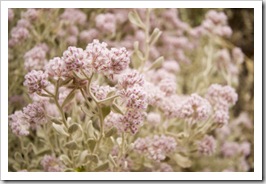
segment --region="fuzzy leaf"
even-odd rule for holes
[[[111,107],[109,106],[106,106],[102,107],[102,113],[104,119],[111,111]]]
[[[100,171],[104,171],[108,169],[109,167],[109,163],[107,162],[103,164],[102,164],[94,169],[94,171],[97,171],[95,172]]]
[[[21,153],[17,152],[15,152],[14,157],[17,162],[25,162],[24,158],[23,158]]]
[[[131,61],[133,68],[138,69],[141,65],[142,61],[142,57],[141,59],[140,54],[136,54],[138,53],[136,52],[141,53],[140,51],[134,51],[132,55],[131,54],[131,58],[132,62]]]
[[[62,108],[72,100],[75,96],[75,90],[72,90],[65,99],[62,105],[61,104]]]
[[[96,145],[96,140],[95,140],[91,138],[90,137],[87,141],[87,143],[91,152],[93,152]]]
[[[145,27],[144,23],[143,23],[138,14],[136,11],[132,11],[134,12],[129,12],[128,17],[130,21],[130,22],[139,27],[144,29]]]
[[[60,135],[69,136],[69,135],[65,130],[63,125],[59,125],[54,123],[52,125],[56,131],[56,132],[60,134]]]
[[[94,116],[94,115],[84,104],[83,106],[82,104],[81,109],[84,113],[90,117]]]
[[[114,127],[112,127],[112,128],[108,130],[105,134],[105,137],[109,137],[113,135],[117,132],[117,129]]]
[[[86,163],[87,155],[88,157],[88,152],[89,151],[85,150],[81,152],[79,156],[79,163],[81,164],[85,164]]]
[[[149,68],[148,70],[156,69],[161,67],[163,62],[164,62],[164,57],[162,56],[158,58],[152,63],[152,64]]]
[[[124,115],[123,111],[121,110],[119,106],[118,107],[115,103],[113,104],[112,104],[111,108],[113,112],[123,115]]]
[[[78,148],[78,146],[76,142],[75,141],[71,141],[67,143],[66,142],[65,147],[71,150],[79,149]]]
[[[178,165],[183,168],[187,168],[191,167],[192,163],[190,159],[187,157],[181,155],[177,153],[176,153],[174,157],[175,160]]]
[[[79,125],[76,123],[72,124],[68,129],[68,133],[72,134],[72,133],[76,132],[79,128]]]
[[[72,162],[67,155],[62,155],[58,158],[66,165],[72,165]]]
[[[89,155],[87,156],[88,160],[89,160],[95,163],[98,163],[99,159],[97,155],[95,154],[91,155]]]
[[[60,120],[55,118],[54,117],[51,121],[56,124],[60,125],[64,123]]]
[[[155,44],[161,35],[163,33],[157,28],[156,27],[153,31],[153,33],[152,33],[149,41],[150,45],[151,45]]]

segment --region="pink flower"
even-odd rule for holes
[[[159,86],[160,90],[164,92],[165,94],[165,96],[170,96],[176,93],[177,87],[176,81],[171,79],[172,78],[166,78],[162,80],[161,80],[159,84]]]
[[[138,138],[134,143],[134,148],[139,154],[143,154],[147,156],[149,158],[158,162],[164,160],[166,157],[166,155],[172,152],[176,149],[177,144],[174,138],[163,135],[160,136],[156,135],[152,137],[140,138]]]
[[[132,134],[136,134],[140,126],[142,126],[142,123],[146,114],[143,112],[142,111],[128,110],[123,117],[122,116],[120,120],[123,124],[124,130],[126,132],[131,132]]]
[[[49,82],[47,79],[48,77],[48,75],[42,71],[40,71],[32,70],[32,71],[27,74],[26,74],[24,83],[23,83],[28,89],[30,94],[31,93],[41,93],[43,89],[44,89],[48,86]]]
[[[240,145],[236,142],[225,142],[222,146],[221,150],[222,154],[226,157],[231,157],[239,153],[240,151]]]
[[[131,70],[127,72],[121,76],[118,82],[118,88],[126,89],[134,86],[135,85],[143,86],[144,84],[144,79],[143,75],[141,75],[138,71],[134,70]]]
[[[93,40],[93,42],[87,45],[86,50],[86,52],[90,61],[91,61],[93,69],[97,72],[106,74],[109,71],[111,63],[109,56],[109,51],[105,42],[100,43],[99,40]]]
[[[205,99],[196,94],[192,94],[190,97],[181,104],[178,110],[178,117],[188,119],[186,118],[191,118],[197,121],[202,121],[206,120],[209,116],[211,111],[211,107],[208,101]]]
[[[64,170],[64,166],[62,162],[57,158],[55,156],[49,155],[45,155],[41,161],[41,164],[45,172],[62,172]]]
[[[48,72],[49,77],[51,77],[56,80],[58,80],[60,78],[65,79],[65,75],[66,77],[68,73],[67,72],[65,68],[65,64],[63,60],[59,57],[54,57],[56,58],[51,59],[45,67],[47,74]]]
[[[241,48],[236,47],[232,50],[232,54],[233,60],[236,62],[234,63],[241,64],[244,62],[244,55],[241,49]]]
[[[179,72],[180,68],[178,62],[174,60],[170,60],[163,62],[163,66],[162,67],[169,72],[175,74]]]
[[[204,155],[211,155],[215,152],[216,146],[216,141],[213,136],[205,136],[198,144],[198,149],[199,153],[203,154]]]
[[[46,57],[47,49],[48,47],[46,45],[40,44],[38,45],[37,45],[27,52],[25,53],[24,58],[24,66],[27,71],[36,70],[44,69],[43,68],[47,62]]]
[[[97,30],[95,29],[89,29],[91,30],[87,30],[81,31],[80,35],[79,33],[79,38],[82,42],[87,43],[91,42],[98,37],[99,34]]]
[[[111,62],[111,69],[113,74],[119,74],[129,67],[130,60],[130,56],[128,51],[124,47],[119,49],[115,48],[111,48],[110,54]]]
[[[224,125],[228,124],[229,118],[229,114],[228,110],[220,109],[216,111],[215,110],[214,117],[214,122],[219,124],[223,126]]]
[[[24,113],[28,119],[30,123],[32,128],[34,129],[39,125],[46,123],[47,121],[45,107],[43,102],[32,102],[34,103],[27,105],[29,106],[24,107],[23,110]]]
[[[18,136],[25,136],[29,134],[30,123],[29,123],[28,119],[25,114],[21,111],[16,111],[15,113],[9,116],[9,124],[11,128],[12,132]]]
[[[38,11],[35,9],[27,9],[27,11],[23,12],[22,17],[23,17],[31,22],[35,21],[36,19],[37,21],[38,15]]]
[[[151,112],[149,113],[148,113],[147,117],[147,121],[150,125],[157,126],[161,123],[161,115],[158,113]]]
[[[114,15],[109,13],[105,13],[107,14],[101,14],[97,15],[95,19],[96,25],[96,27],[100,30],[105,33],[109,33],[111,34],[115,33],[116,27],[116,19]]]
[[[86,14],[81,11],[77,9],[75,9],[67,8],[60,17],[63,20],[68,22],[72,24],[76,24],[83,25],[86,23],[87,18]]]
[[[110,92],[115,91],[115,88],[113,87],[108,86],[110,85],[100,86],[98,84],[94,83],[91,85],[91,89],[94,94],[98,100],[102,100],[106,98],[107,98],[107,96]]]
[[[18,44],[19,43],[20,43],[29,37],[29,32],[26,28],[22,27],[14,27],[13,29],[12,27],[11,34],[11,39],[9,41],[9,45],[12,47]]]
[[[13,9],[9,8],[8,11],[8,21],[12,21],[14,17],[14,14]]]
[[[69,48],[68,46],[68,50],[64,51],[62,59],[64,61],[65,65],[65,70],[69,72],[74,72],[74,71],[78,72],[85,64],[86,55],[83,49],[70,46]]]
[[[245,141],[244,142],[240,144],[240,152],[242,152],[244,156],[246,156],[250,155],[251,149],[251,144],[249,142]]]

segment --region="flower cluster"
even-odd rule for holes
[[[41,161],[41,164],[45,172],[62,172],[64,170],[64,166],[62,162],[57,158],[55,156],[49,155],[45,155]]]
[[[134,149],[140,154],[148,155],[148,158],[152,159],[155,161],[161,161],[165,159],[167,155],[168,154],[172,152],[176,149],[177,144],[174,138],[163,135],[160,136],[156,135],[154,137],[138,138],[134,143]]]

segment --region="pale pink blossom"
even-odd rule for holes
[[[106,96],[111,92],[115,92],[115,88],[113,87],[108,86],[110,85],[101,86],[96,83],[92,83],[91,88],[91,89],[95,96],[98,100],[102,100],[108,97]]]
[[[14,13],[13,9],[9,8],[8,9],[8,21],[12,21],[14,18]]]
[[[9,124],[12,131],[15,135],[20,136],[25,136],[29,134],[30,124],[27,117],[26,116],[22,111],[16,111],[15,113],[9,116]]]
[[[159,85],[160,90],[164,92],[165,94],[165,96],[170,96],[176,93],[177,87],[176,81],[171,79],[172,78],[164,78],[166,79],[162,79],[158,85]]]
[[[86,14],[79,10],[78,9],[66,8],[64,12],[62,13],[64,14],[61,14],[60,18],[65,21],[70,22],[68,23],[75,24],[84,25],[86,22],[87,18]]]
[[[222,154],[226,157],[231,157],[239,153],[240,151],[240,145],[236,142],[226,142],[222,145],[221,150]]]
[[[45,69],[49,76],[50,77],[56,80],[58,80],[60,78],[65,79],[65,76],[67,76],[67,72],[65,68],[65,64],[63,60],[59,57],[53,57],[55,58],[51,59],[45,67]]]
[[[46,155],[42,158],[41,163],[41,164],[45,172],[61,172],[63,171],[65,166],[63,164],[59,159],[54,156],[50,155]]]
[[[37,45],[27,52],[25,53],[24,58],[24,66],[27,71],[35,70],[39,70],[43,69],[43,68],[47,62],[46,57],[47,51],[46,46],[48,49],[47,45],[43,44],[39,44]]]
[[[235,47],[232,51],[232,55],[234,62],[238,64],[242,64],[244,61],[244,54],[241,49],[242,48]]]
[[[144,84],[144,76],[137,71],[135,70],[131,70],[127,72],[122,75],[118,81],[118,83],[117,87],[119,88],[126,89],[134,86],[135,85],[143,86]]]
[[[200,154],[206,155],[210,156],[211,155],[215,152],[216,146],[216,141],[213,136],[208,136],[206,135],[198,144],[198,150]]]
[[[42,71],[40,71],[32,70],[32,71],[25,75],[25,80],[23,84],[28,88],[29,93],[41,93],[43,89],[44,89],[49,85],[49,81],[47,80],[48,76],[47,74]]]
[[[96,29],[91,29],[89,30],[84,30],[80,32],[79,37],[80,40],[85,43],[88,43],[93,41],[93,39],[96,39],[98,37],[99,33]]]
[[[104,33],[108,33],[111,34],[115,33],[116,29],[116,19],[114,15],[110,13],[105,13],[107,14],[101,14],[97,15],[95,19],[96,25],[97,28]]]
[[[160,113],[151,112],[147,114],[147,121],[150,125],[154,126],[158,126],[161,122],[161,117]]]

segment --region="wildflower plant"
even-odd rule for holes
[[[199,26],[193,27],[181,19],[177,9],[16,9],[8,9],[9,27],[9,114],[9,171],[81,172],[100,171],[120,172],[143,171],[169,172],[188,171],[248,171],[253,168],[252,150],[253,146],[253,121],[249,109],[242,108],[240,113],[234,109],[237,103],[248,103],[241,99],[237,91],[239,87],[239,76],[244,62],[249,63],[250,59],[227,39],[234,33],[228,24],[226,13],[221,11],[209,10]]]

